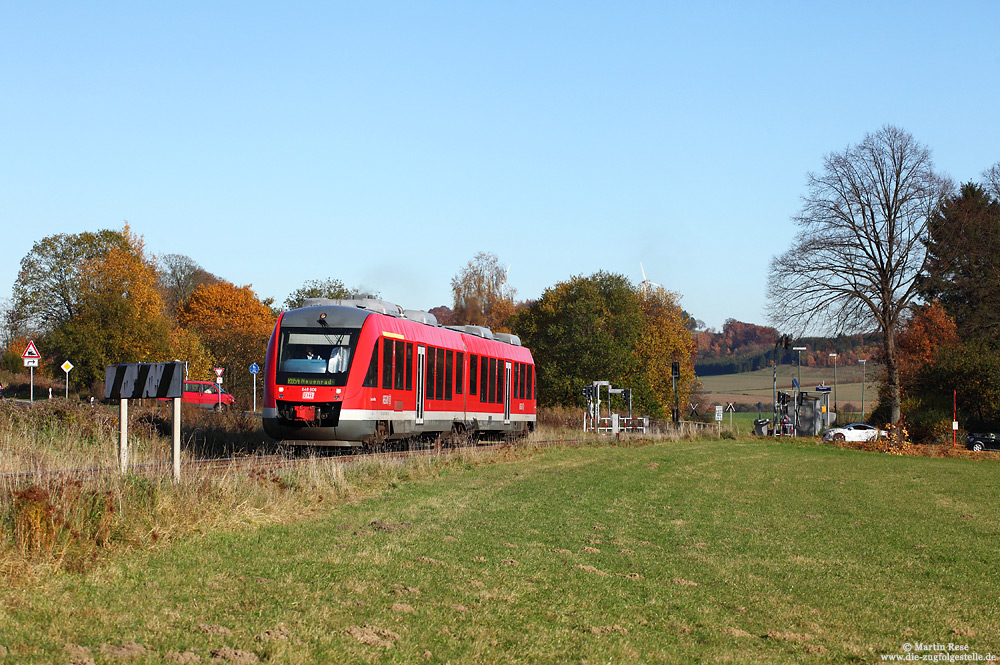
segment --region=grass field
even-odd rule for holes
[[[881,654],[902,654],[904,643],[956,643],[982,654],[998,649],[1000,634],[1000,578],[996,566],[996,462],[886,456],[799,442],[686,441],[633,447],[598,446],[522,451],[506,461],[444,467],[436,477],[407,481],[405,471],[386,469],[393,479],[377,497],[330,505],[322,514],[294,523],[200,535],[155,551],[124,554],[89,575],[63,573],[0,592],[0,645],[9,652],[0,662],[122,662],[212,662],[213,656],[235,662],[563,663],[568,662],[876,662]]]

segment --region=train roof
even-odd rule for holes
[[[463,326],[440,326],[433,314],[417,310],[405,310],[398,305],[377,299],[365,297],[364,298],[342,299],[312,298],[306,299],[303,307],[283,312],[282,324],[292,326],[314,326],[322,319],[328,325],[334,327],[361,327],[366,319],[373,314],[379,314],[441,331],[448,330],[490,341],[523,348],[519,337],[508,333],[494,333],[488,327],[467,325]]]

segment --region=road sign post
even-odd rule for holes
[[[253,413],[256,414],[256,378],[259,371],[259,367],[256,363],[252,363],[249,368],[250,373],[253,375]]]
[[[24,366],[30,368],[30,402],[33,402],[33,369],[38,366],[39,361],[41,357],[33,341],[29,340],[27,347],[22,355]]]
[[[222,375],[224,371],[224,368],[213,368],[216,375],[216,382],[218,386],[217,390],[218,394],[218,411],[221,412],[222,408],[222,402],[221,397],[223,380]]]
[[[66,360],[61,366],[66,375],[66,383],[65,396],[68,401],[68,393],[69,373],[74,367],[70,361]]]

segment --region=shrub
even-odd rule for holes
[[[50,501],[48,492],[33,484],[26,489],[14,492],[13,513],[14,537],[18,550],[24,555],[50,552],[54,543],[56,528],[54,517],[54,508]]]

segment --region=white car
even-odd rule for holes
[[[864,423],[853,423],[843,427],[830,429],[825,432],[823,436],[823,441],[871,441],[888,436],[888,432]]]

